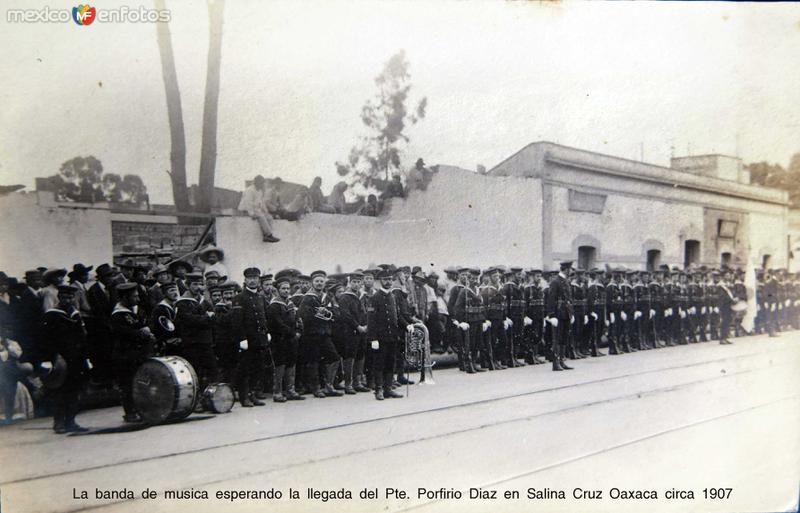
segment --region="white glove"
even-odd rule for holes
[[[570,323],[573,324],[575,323],[575,319],[574,315],[571,315],[570,319]]]
[[[650,309],[650,317],[648,318],[652,319],[655,316],[656,312],[654,309]]]
[[[213,311],[207,311],[206,314],[209,318],[214,317],[214,315],[215,315]]]
[[[409,333],[413,333],[414,329],[413,325],[409,325],[406,327],[406,331]]]
[[[702,307],[701,308],[701,314],[705,314],[706,312],[706,307],[704,306]]]
[[[87,358],[85,361],[88,369],[91,370],[93,369],[93,366],[90,359]]]
[[[53,368],[53,366],[52,362],[48,361],[44,361],[41,363],[41,367],[46,370],[50,372]]]
[[[774,304],[772,304],[770,310],[773,312],[777,311],[776,310],[776,305]]]
[[[635,311],[634,314],[634,320],[635,320],[639,319],[642,315],[641,311]]]
[[[610,323],[614,323],[616,319],[614,313],[610,313]]]
[[[679,314],[681,318],[685,318],[686,316],[687,315],[685,311],[681,310],[680,309]]]
[[[784,304],[785,304],[786,307],[790,306],[791,302],[791,300],[787,299]]]
[[[761,306],[761,305],[757,303],[756,305],[757,309],[757,311],[760,311],[762,307]]]
[[[688,312],[689,314],[694,315],[696,312],[696,308],[694,307],[690,307],[688,310]]]
[[[0,362],[5,362],[8,360],[9,356],[9,352],[4,348],[0,347]]]
[[[800,306],[800,300],[796,300],[795,299],[794,304],[795,307]]]
[[[595,312],[591,312],[590,314],[594,321],[598,320],[599,317],[598,316]]]
[[[513,326],[513,322],[510,318],[506,318],[506,322],[507,321],[509,326]]]
[[[548,319],[548,321],[553,327],[557,327],[558,325],[558,319],[556,318],[552,318]]]
[[[469,324],[466,322],[461,322],[459,325],[460,329],[461,329],[464,331],[468,331],[469,329]]]
[[[375,340],[371,341],[371,349],[374,350],[379,350],[380,347],[379,342],[378,340]]]
[[[715,313],[719,314],[720,312],[718,307],[714,307],[714,313]]]
[[[248,348],[248,342],[246,339],[240,341],[239,344],[240,349],[245,350],[249,349]]]
[[[484,323],[482,326],[482,331],[485,332],[488,330],[490,326]]]
[[[620,313],[620,315],[622,320],[625,321],[627,320],[627,315],[624,311]]]
[[[610,324],[608,320],[605,320],[604,323],[606,327],[610,326]]]
[[[588,315],[584,315],[583,318],[584,318],[583,323],[585,325],[587,325],[589,321]]]
[[[529,326],[533,324],[533,320],[530,318],[526,316],[525,318],[524,316],[523,322],[525,326]]]
[[[460,327],[460,323],[456,320],[452,320],[452,322],[456,327]]]

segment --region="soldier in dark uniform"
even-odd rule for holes
[[[623,298],[623,307],[620,315],[623,327],[624,336],[622,348],[627,352],[636,352],[639,348],[638,343],[639,343],[636,331],[636,323],[634,318],[635,306],[636,303],[635,292],[630,282],[632,277],[636,271],[627,270],[622,276],[623,279],[620,285]]]
[[[506,305],[506,300],[505,296],[501,290],[500,277],[502,271],[495,267],[491,267],[484,272],[490,277],[490,283],[481,288],[481,296],[487,312],[487,320],[490,321],[491,325],[486,333],[492,351],[494,368],[500,370],[507,368],[502,362],[506,355],[507,347],[506,328],[507,324]]]
[[[264,353],[269,350],[268,322],[264,302],[259,290],[260,282],[260,269],[251,267],[244,270],[244,289],[233,299],[233,305],[241,308],[241,328],[244,338],[240,343],[241,352],[237,373],[238,377],[237,384],[239,401],[243,407],[263,406],[265,404],[251,394],[250,386],[263,371]]]
[[[732,290],[735,300],[747,303],[748,299],[748,295],[746,286],[744,282],[744,271],[741,269],[737,269],[735,273],[734,284],[733,282]],[[743,315],[734,315],[734,337],[740,337],[747,333],[746,332],[742,325]]]
[[[162,290],[162,286],[172,282],[172,276],[168,268],[163,265],[158,265],[153,269],[152,274],[157,281],[148,291],[149,304],[153,306],[157,304],[163,299],[164,294]],[[187,284],[187,289],[180,293],[181,295],[185,294],[189,288]]]
[[[477,372],[472,361],[472,353],[470,348],[469,331],[469,325],[467,319],[466,312],[463,308],[459,310],[456,306],[461,293],[469,284],[469,268],[463,267],[457,270],[457,276],[458,282],[453,285],[450,290],[447,305],[453,325],[456,331],[455,339],[457,348],[455,349],[459,359],[459,369],[470,374]]]
[[[369,391],[354,379],[354,365],[357,360],[363,360],[363,349],[365,337],[367,330],[367,313],[359,296],[365,274],[358,272],[354,272],[349,275],[347,288],[339,298],[339,317],[342,328],[341,333],[343,344],[343,351],[341,355],[343,359],[343,370],[346,394],[354,394]]]
[[[770,337],[775,337],[779,336],[776,318],[778,313],[778,282],[772,269],[768,269],[765,273],[764,298],[765,296],[766,309],[764,322]]]
[[[236,383],[237,377],[236,373],[239,362],[240,341],[244,339],[244,335],[241,330],[242,314],[242,307],[232,304],[236,294],[236,284],[232,281],[226,280],[216,286],[220,296],[214,305],[214,324],[213,328],[214,342],[214,350],[218,365],[220,382],[231,384]]]
[[[598,350],[598,344],[600,340],[607,321],[607,311],[605,286],[599,278],[600,269],[593,269],[588,273],[589,277],[589,281],[587,285],[588,339],[588,348],[592,357],[601,357],[606,355]]]
[[[635,305],[634,316],[634,321],[636,324],[636,332],[639,343],[639,349],[648,350],[655,347],[655,342],[652,335],[652,319],[655,313],[652,307],[652,302],[649,285],[649,272],[645,271],[640,271],[636,276],[634,286]]]
[[[409,331],[413,331],[412,324],[421,322],[414,314],[412,310],[408,292],[405,286],[410,269],[407,265],[395,269],[394,274],[395,281],[392,290],[398,310],[398,323],[401,328]],[[396,369],[397,378],[395,385],[414,384],[414,381],[408,378],[405,374],[406,361],[404,352],[405,350],[404,335],[402,331],[397,344]]]
[[[572,290],[568,277],[572,265],[571,261],[560,262],[560,272],[550,281],[547,307],[548,321],[555,331],[552,347],[553,359],[552,370],[557,371],[573,369],[564,362],[564,351],[569,342],[571,323],[575,322],[574,312],[572,302]]]
[[[299,309],[299,314],[303,322],[304,331],[301,343],[306,369],[306,381],[315,397],[339,397],[345,394],[333,388],[333,382],[339,363],[340,357],[331,339],[333,320],[333,314],[323,303],[324,291],[327,275],[324,271],[316,271],[311,274],[312,282],[312,288],[304,296]],[[325,391],[319,389],[319,369],[320,363],[324,366]]]
[[[133,387],[133,377],[140,364],[153,355],[155,338],[147,325],[147,320],[137,307],[140,301],[137,284],[129,283],[123,283],[116,286],[119,301],[115,306],[111,316],[111,326],[114,337],[114,358],[116,365],[116,371],[124,412],[124,421],[129,422],[141,422],[141,418],[133,403],[132,391]]]
[[[285,271],[276,273],[274,284],[277,294],[271,301],[267,309],[267,321],[271,338],[272,353],[274,361],[273,394],[273,402],[284,402],[288,400],[306,400],[303,396],[297,393],[295,389],[295,374],[298,357],[298,347],[301,334],[299,327],[296,306],[289,300],[291,289],[292,274]]]
[[[503,287],[503,292],[506,298],[506,310],[511,323],[507,336],[509,341],[510,366],[514,367],[527,365],[524,360],[528,357],[526,350],[523,334],[524,332],[524,321],[526,305],[522,283],[522,269],[518,267],[511,267],[505,275],[507,281]],[[521,357],[523,361],[517,359]]]
[[[726,272],[724,276],[724,280],[718,281],[721,273],[715,271],[712,275],[717,284],[717,303],[715,307],[720,317],[720,327],[719,336],[720,344],[725,345],[733,344],[728,339],[732,322],[733,312],[731,308],[735,301],[730,281],[730,273]]]
[[[199,273],[191,273],[186,275],[189,288],[175,303],[176,311],[175,323],[181,339],[181,343],[178,354],[184,358],[191,364],[198,376],[200,390],[204,390],[208,384],[218,382],[218,368],[213,343],[214,314],[213,307],[204,297],[204,285],[203,276]]]
[[[354,366],[354,378],[362,390],[359,390],[357,385],[353,387],[358,391],[370,391],[374,389],[374,377],[372,373],[369,345],[365,335],[363,342],[363,358],[357,357]],[[379,268],[370,268],[364,271],[363,286],[359,296],[365,316],[368,317],[372,308],[371,303],[371,297],[376,292],[375,281],[380,270]]]
[[[650,291],[651,307],[654,312],[651,322],[652,328],[654,347],[659,348],[666,346],[663,330],[664,310],[664,298],[663,275],[662,269],[654,269],[652,272],[652,280],[647,284]]]
[[[113,346],[111,328],[111,315],[115,305],[116,299],[115,283],[114,279],[116,274],[109,264],[105,263],[98,266],[95,271],[97,280],[87,291],[87,299],[92,311],[92,316],[87,326],[88,334],[89,354],[94,366],[91,373],[94,381],[109,384],[114,378]]]
[[[525,336],[526,358],[528,363],[533,364],[542,364],[546,362],[537,356],[537,353],[544,344],[543,332],[544,328],[545,308],[545,291],[546,283],[544,283],[541,276],[542,272],[538,269],[531,269],[528,273],[530,282],[524,287],[524,298],[526,306],[523,322],[525,326]]]
[[[574,322],[571,323],[571,336],[566,352],[568,357],[574,359],[582,359],[588,357],[588,325],[589,321],[588,314],[588,292],[584,282],[584,270],[578,269],[573,271],[572,280],[570,281],[574,318]]]
[[[720,286],[720,280],[721,276],[718,271],[713,271],[711,275],[712,277],[712,283],[706,287],[707,302],[709,315],[709,324],[710,340],[719,340],[720,338],[719,334],[720,322],[721,321],[719,307],[721,291]]]
[[[378,401],[387,398],[399,398],[404,397],[392,389],[392,385],[395,361],[396,348],[400,335],[400,327],[397,314],[398,308],[395,302],[395,297],[391,290],[393,278],[393,272],[387,269],[382,269],[377,275],[381,285],[369,299],[370,307],[368,312],[367,331],[367,339],[371,358],[372,372],[375,382],[375,396]]]
[[[624,348],[624,327],[621,315],[624,305],[624,299],[620,281],[621,273],[621,269],[613,269],[611,275],[611,279],[606,286],[606,305],[609,317],[608,318],[609,325],[608,328],[609,354],[614,355],[620,354]]]
[[[679,345],[684,345],[688,344],[688,334],[689,328],[688,317],[689,299],[687,287],[687,274],[677,269],[673,272],[677,277],[678,281],[673,287],[673,294],[677,310],[675,314],[675,334],[676,340]]]
[[[79,408],[79,395],[85,383],[89,369],[86,333],[79,311],[75,308],[74,300],[77,289],[71,285],[59,285],[57,296],[58,305],[44,313],[42,329],[43,340],[49,347],[43,348],[49,360],[55,362],[57,354],[66,362],[66,377],[63,383],[53,391],[54,407],[54,419],[53,428],[56,433],[61,434],[69,432],[82,432],[89,431],[74,422]]]
[[[176,260],[168,264],[168,269],[172,277],[171,281],[177,285],[180,295],[184,294],[188,289],[185,278],[186,274],[191,273],[193,270],[192,266],[187,262],[182,260]]]
[[[687,312],[687,317],[689,329],[687,336],[689,343],[698,343],[698,334],[701,340],[705,339],[705,327],[703,323],[704,306],[706,301],[703,284],[701,282],[701,274],[698,270],[689,274],[689,280],[687,284],[687,292],[689,304]]]
[[[469,357],[476,372],[481,372],[486,369],[494,370],[493,359],[486,351],[492,347],[484,344],[485,338],[484,332],[488,330],[487,322],[483,301],[478,288],[480,270],[472,267],[469,271],[469,285],[460,290],[458,298],[454,306],[457,319],[464,319],[469,326],[467,334],[470,353]],[[478,365],[479,354],[481,365]]]
[[[175,302],[180,297],[178,284],[172,283],[163,286],[162,289],[164,296],[162,300],[151,310],[149,327],[156,339],[155,354],[160,355],[174,355],[179,346],[180,342],[178,334],[175,328]]]
[[[41,361],[41,349],[39,343],[41,336],[41,320],[43,308],[42,298],[39,293],[42,283],[42,273],[38,270],[30,270],[25,272],[25,285],[21,292],[19,301],[15,303],[13,310],[13,316],[15,320],[15,336],[22,349],[21,361],[35,364]]]

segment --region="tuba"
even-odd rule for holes
[[[424,383],[435,384],[432,372],[433,363],[431,359],[429,333],[427,328],[422,322],[412,324],[413,332],[407,332],[405,338],[405,347],[404,356],[406,364],[412,369],[420,372],[420,379],[419,383]],[[426,380],[426,374],[430,377]]]
[[[157,319],[159,326],[166,332],[171,333],[175,331],[175,326],[171,319],[166,316],[159,316]]]

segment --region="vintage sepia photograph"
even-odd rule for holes
[[[0,1],[0,99],[0,513],[141,512],[581,512],[638,513],[797,512],[800,507],[800,3],[442,0],[38,0]]]

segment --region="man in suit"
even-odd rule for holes
[[[265,403],[251,395],[251,386],[263,371],[264,354],[269,350],[268,322],[264,300],[260,293],[260,269],[251,267],[244,270],[244,289],[233,299],[233,305],[241,308],[241,328],[245,338],[239,343],[242,350],[238,370],[238,394],[240,403],[244,407],[263,406]]]
[[[37,270],[30,270],[25,272],[25,286],[20,295],[20,299],[15,305],[12,311],[16,324],[15,334],[22,350],[21,361],[35,363],[40,361],[39,341],[40,337],[40,326],[42,314],[42,300],[39,293],[42,277],[41,272]]]
[[[375,396],[377,400],[384,400],[384,398],[399,398],[404,397],[392,389],[395,356],[399,335],[398,311],[394,296],[391,291],[393,279],[392,272],[387,269],[382,269],[377,276],[380,282],[380,286],[370,298],[370,310],[368,314],[367,329],[367,337],[372,365],[372,372],[375,382]]]
[[[87,292],[87,299],[93,314],[88,323],[89,343],[89,354],[94,366],[92,373],[93,380],[103,383],[108,383],[112,381],[114,376],[112,332],[111,334],[111,316],[117,295],[111,291],[114,284],[115,271],[109,264],[105,263],[98,266],[95,272],[97,279]]]

